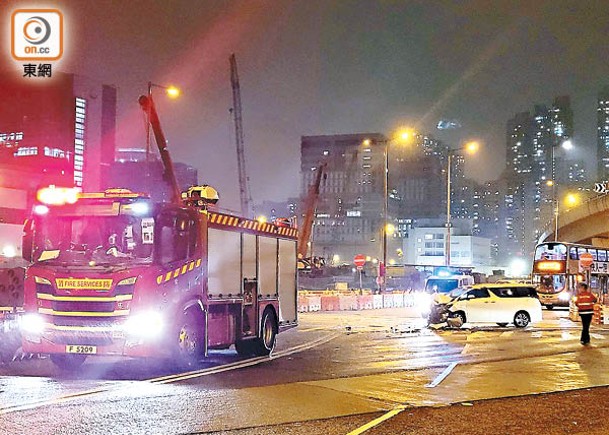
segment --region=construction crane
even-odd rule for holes
[[[317,168],[317,173],[314,182],[310,185],[308,193],[304,200],[303,207],[305,212],[302,223],[300,227],[298,243],[298,254],[299,258],[303,259],[307,258],[309,243],[312,232],[312,228],[320,192],[320,186],[322,178],[325,172],[325,162]]]
[[[233,99],[233,106],[232,111],[235,128],[235,137],[237,153],[238,170],[241,212],[244,217],[251,217],[251,198],[248,187],[248,179],[246,175],[242,119],[242,111],[239,79],[235,54],[231,54],[230,59],[231,82]]]

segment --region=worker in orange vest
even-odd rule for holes
[[[586,345],[590,343],[589,329],[594,311],[594,305],[597,300],[596,296],[589,291],[588,284],[584,282],[580,282],[578,285],[578,290],[577,295],[574,300],[578,310],[582,323],[581,344]]]

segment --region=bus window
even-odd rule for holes
[[[540,278],[540,288],[541,292],[546,293],[553,293],[551,292],[558,293],[564,289],[566,280],[564,275],[547,275]]]
[[[572,260],[576,260],[580,257],[578,257],[577,248],[575,247],[571,247],[569,253],[569,258]]]
[[[546,243],[537,246],[535,253],[535,260],[566,260],[566,255],[567,249],[564,244],[556,243]]]
[[[590,288],[592,291],[593,289],[595,293],[598,293],[600,288],[600,284],[598,279],[597,276],[592,275],[590,279]]]
[[[605,262],[607,261],[607,251],[599,249],[598,252],[598,261]]]
[[[588,252],[593,256],[593,260],[596,261],[598,260],[597,254],[597,250],[595,249],[588,249]]]

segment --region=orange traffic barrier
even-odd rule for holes
[[[364,310],[373,309],[373,295],[360,295],[358,296],[357,297],[357,309],[360,310]]]
[[[339,310],[339,296],[328,295],[325,295],[321,296],[321,310],[324,311],[334,311]]]
[[[341,295],[343,296],[339,296],[339,309],[342,311],[347,311],[356,310],[358,309],[357,298],[355,295]]]

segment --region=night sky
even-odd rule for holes
[[[8,24],[11,10],[17,7],[59,7],[65,15],[67,52],[55,69],[85,75],[119,87],[118,144],[122,147],[144,147],[144,121],[137,104],[137,96],[145,92],[147,82],[178,85],[184,92],[179,100],[168,100],[155,89],[155,100],[174,160],[190,163],[198,168],[200,181],[215,186],[220,192],[223,207],[238,208],[238,193],[233,125],[228,111],[232,104],[228,58],[233,51],[237,56],[241,84],[247,168],[254,202],[278,200],[297,195],[299,187],[299,148],[301,135],[367,132],[389,133],[401,125],[413,126],[457,146],[463,139],[478,138],[484,145],[484,151],[469,163],[470,175],[481,181],[497,178],[505,163],[505,124],[517,112],[531,109],[534,103],[550,104],[556,95],[571,95],[575,116],[575,144],[591,164],[595,162],[596,92],[609,83],[609,3],[605,1],[440,1],[258,0],[123,1],[98,0],[47,2],[3,2],[3,18]],[[435,131],[435,124],[442,118],[457,119],[464,125],[460,130]]]

